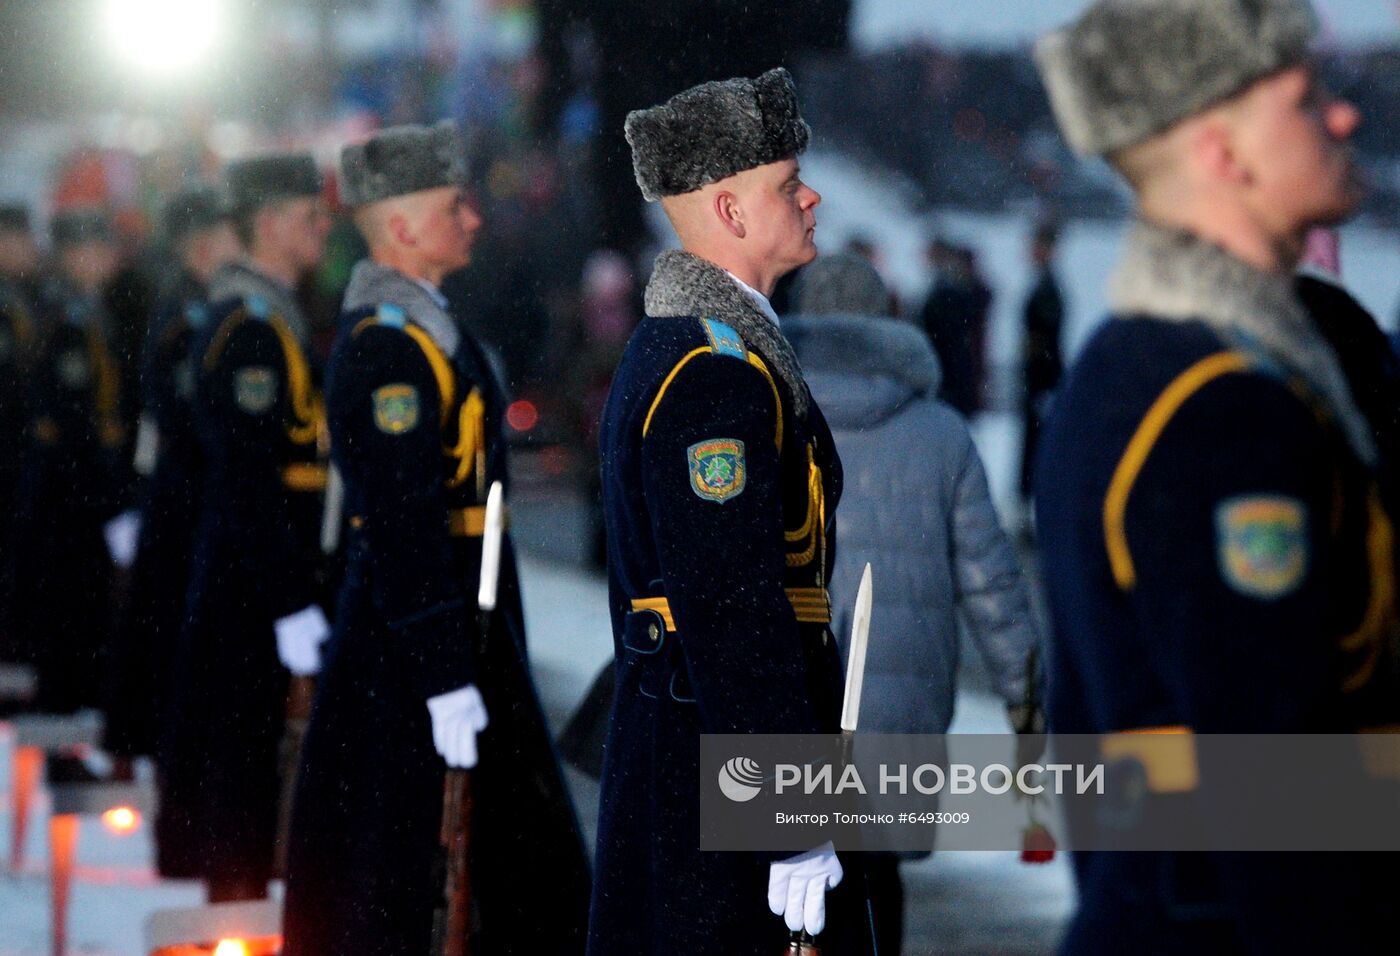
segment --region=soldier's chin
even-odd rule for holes
[[[1353,188],[1346,190],[1335,202],[1320,210],[1313,219],[1311,226],[1319,228],[1330,228],[1340,226],[1352,218],[1360,208],[1366,196],[1366,191],[1358,184]]]
[[[1365,170],[1353,163],[1349,163],[1338,190],[1341,197],[1334,212],[1335,218],[1329,225],[1338,225],[1355,214],[1361,207],[1371,191],[1369,176]]]

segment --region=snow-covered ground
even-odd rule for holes
[[[1043,868],[1022,866],[1011,853],[945,853],[905,869],[909,903],[910,953],[1047,953],[1070,904],[1069,875],[1063,858]],[[149,826],[128,837],[113,837],[95,820],[85,819],[80,830],[78,872],[70,920],[71,953],[92,956],[141,956],[144,921],[154,910],[199,905],[203,895],[196,884],[158,880],[153,873]],[[554,714],[569,713],[612,652],[603,579],[526,557],[522,567],[531,650],[537,680],[547,708]],[[43,956],[49,952],[46,832],[48,803],[41,797],[30,831],[27,867],[20,876],[0,875],[0,956]],[[972,690],[960,696],[955,731],[992,732],[1006,729],[1001,705],[985,692]],[[9,789],[13,736],[7,727],[0,729],[0,844],[7,848],[11,816]],[[576,798],[590,829],[596,813],[596,787],[575,774]]]

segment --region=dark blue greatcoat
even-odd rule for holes
[[[183,275],[177,288],[166,298],[151,329],[142,360],[142,428],[154,429],[156,453],[140,503],[141,528],[126,604],[116,631],[104,739],[104,748],[117,755],[155,754],[166,717],[170,678],[186,609],[186,598],[195,529],[199,519],[198,493],[202,478],[202,455],[194,424],[195,359],[192,344],[208,317],[207,290],[193,276]]]
[[[12,569],[14,635],[25,645],[39,675],[39,709],[61,711],[100,706],[102,664],[111,622],[111,565],[102,527],[121,508],[127,423],[120,417],[121,370],[107,344],[104,314],[95,302],[59,286],[42,325],[38,350],[27,381],[27,432],[14,503]]]
[[[33,358],[38,334],[33,305],[19,284],[0,278],[0,661],[13,661],[25,657],[25,646],[13,631],[10,617],[13,567],[11,560],[13,523],[16,513],[16,493],[28,422],[26,410],[28,371]]]
[[[270,309],[271,298],[248,296],[213,302],[207,323],[195,338],[196,378],[194,421],[205,463],[186,610],[175,667],[170,718],[161,746],[162,791],[157,829],[159,869],[164,876],[210,879],[257,887],[271,875],[278,791],[278,745],[285,722],[288,676],[277,655],[273,622],[321,599],[319,542],[326,469],[322,456],[324,421],[317,370],[282,312]]]
[[[699,849],[698,739],[702,733],[831,733],[838,729],[841,674],[825,590],[832,564],[834,519],[841,488],[841,467],[829,429],[801,379],[786,342],[732,280],[716,267],[686,253],[668,253],[659,260],[648,293],[648,316],[634,333],[615,377],[600,433],[617,690],[605,748],[589,952],[595,956],[674,953],[772,954],[784,950],[789,932],[766,905],[769,863],[790,853],[702,853]],[[843,861],[848,877],[829,897],[825,944],[836,954],[869,951],[868,919],[851,858]]]
[[[426,699],[475,683],[483,696],[490,724],[478,738],[479,764],[472,772],[472,893],[482,929],[472,942],[472,953],[582,953],[589,889],[588,866],[576,820],[529,675],[516,562],[508,535],[504,540],[497,611],[483,640],[476,611],[485,498],[492,481],[507,482],[507,450],[502,427],[505,404],[485,354],[450,318],[400,275],[365,262],[356,271],[382,280],[361,293],[354,280],[328,372],[328,412],[335,464],[343,478],[350,526],[346,575],[305,747],[292,824],[284,926],[286,956],[422,954],[428,951],[434,905],[442,896],[443,875],[437,864],[445,765],[434,749]],[[391,304],[358,307],[365,298],[411,306],[413,314]]]
[[[1054,628],[1048,663],[1048,715],[1051,731],[1072,734],[1169,728],[1200,733],[1344,733],[1396,721],[1392,646],[1397,636],[1392,553],[1381,543],[1392,527],[1375,480],[1319,393],[1245,335],[1222,332],[1222,324],[1137,312],[1110,318],[1085,347],[1059,396],[1038,457],[1038,527]],[[1074,854],[1081,903],[1063,946],[1065,952],[1292,952],[1365,949],[1380,926],[1376,891],[1387,885],[1364,854],[1085,853]],[[1196,251],[1191,275],[1239,275],[1242,267]],[[1182,253],[1178,239],[1156,254],[1154,270],[1167,275]],[[1225,285],[1198,296],[1203,303],[1240,303],[1240,288]],[[1256,516],[1254,549],[1247,545],[1251,508]],[[1270,281],[1244,277],[1258,289]]]

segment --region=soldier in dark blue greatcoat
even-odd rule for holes
[[[1059,396],[1039,452],[1036,482],[1039,533],[1053,626],[1048,665],[1048,721],[1055,733],[1153,732],[1184,736],[1177,755],[1203,753],[1193,734],[1350,734],[1397,721],[1394,521],[1379,483],[1377,441],[1334,350],[1316,329],[1295,289],[1292,275],[1310,228],[1343,220],[1361,198],[1348,145],[1360,116],[1321,85],[1307,50],[1316,24],[1307,0],[1096,0],[1075,24],[1042,40],[1037,55],[1062,131],[1081,154],[1106,156],[1133,188],[1139,208],[1109,294],[1113,313],[1084,348]],[[1063,945],[1065,953],[1364,951],[1390,931],[1390,869],[1372,854],[1104,852],[1075,853],[1080,905]],[[1204,760],[1187,776],[1148,766],[1144,785],[1162,801],[1202,808],[1201,825],[1221,826],[1221,767]]]
[[[163,291],[144,348],[141,379],[142,405],[135,450],[135,470],[147,479],[139,505],[139,533],[132,567],[130,588],[115,636],[103,746],[118,759],[154,754],[165,716],[170,671],[182,625],[198,505],[202,458],[193,422],[195,374],[192,342],[208,316],[208,281],[212,274],[239,254],[239,245],[221,193],[209,187],[189,187],[172,196],[165,207],[163,237],[178,266]]]
[[[43,291],[37,348],[25,382],[27,427],[14,503],[13,546],[8,554],[13,584],[13,635],[27,649],[39,675],[38,708],[62,712],[100,705],[104,655],[111,624],[112,563],[103,528],[123,509],[129,463],[124,460],[130,426],[120,404],[123,370],[111,346],[110,317],[102,304],[103,292],[120,264],[110,218],[100,209],[74,209],[57,213],[52,224],[56,268]]]
[[[39,254],[32,230],[28,208],[20,203],[0,204],[0,662],[16,660],[24,652],[10,628],[10,550],[16,501],[15,495],[26,431],[25,390],[39,332],[34,291],[38,276]]]
[[[817,931],[832,953],[869,953],[872,944],[861,879],[851,879],[829,843],[795,859],[789,853],[711,853],[699,851],[699,738],[702,733],[829,733],[838,726],[841,677],[827,588],[834,550],[834,520],[841,489],[841,467],[831,435],[767,298],[780,277],[814,258],[816,192],[801,181],[797,158],[810,137],[789,75],[779,68],[759,77],[702,84],[626,121],[638,182],[647,200],[661,201],[685,248],[659,256],[646,293],[646,317],[632,337],[614,380],[599,437],[618,686],[605,751],[589,951],[593,956],[674,953],[772,954],[786,946],[790,930]]]
[[[301,677],[315,672],[318,646],[329,635],[319,546],[328,443],[317,367],[308,349],[308,324],[294,296],[295,285],[319,264],[329,226],[319,171],[309,154],[257,157],[235,163],[227,171],[228,200],[247,256],[221,267],[210,279],[208,317],[194,339],[194,425],[203,452],[204,472],[184,623],[174,669],[170,717],[160,750],[162,791],[157,829],[159,866],[163,875],[205,879],[211,901],[262,897],[272,869],[278,802],[278,746],[286,715],[289,671]]]
[[[464,191],[465,148],[452,126],[391,128],[343,152],[341,188],[371,251],[353,272],[328,373],[327,404],[334,462],[344,482],[349,531],[347,572],[306,741],[291,830],[284,928],[286,956],[416,956],[429,951],[434,907],[443,897],[443,872],[437,865],[446,768],[471,768],[470,895],[476,915],[469,950],[475,954],[582,953],[589,894],[588,864],[575,818],[527,668],[523,617],[513,549],[505,537],[497,608],[485,633],[476,616],[486,497],[492,482],[508,483],[503,393],[485,352],[452,312],[438,288],[446,275],[468,265],[479,220]]]

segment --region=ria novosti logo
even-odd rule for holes
[[[747,802],[757,796],[761,791],[763,777],[760,766],[753,760],[747,757],[735,757],[727,761],[719,770],[718,781],[721,792],[730,800],[736,802]]]

